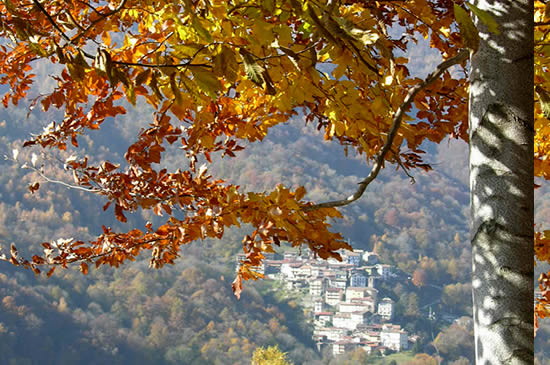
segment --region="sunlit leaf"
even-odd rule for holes
[[[460,6],[455,3],[454,6],[454,12],[456,21],[457,21],[464,44],[465,47],[471,49],[474,53],[478,51],[480,40],[479,33],[472,20],[469,14]]]

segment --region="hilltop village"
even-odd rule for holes
[[[377,287],[381,281],[389,280],[397,276],[390,265],[380,263],[376,254],[368,251],[356,250],[353,252],[341,250],[342,262],[333,259],[325,260],[314,257],[309,251],[305,256],[295,252],[279,255],[271,254],[257,271],[264,274],[265,278],[275,280],[286,289],[301,293],[302,305],[314,324],[313,338],[319,351],[328,347],[333,354],[337,355],[361,348],[368,353],[407,350],[410,342],[416,341],[416,336],[411,336],[398,325],[391,323],[394,313],[394,301],[389,298],[379,298]],[[237,255],[236,263],[237,269],[245,255]]]

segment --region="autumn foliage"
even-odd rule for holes
[[[102,235],[89,242],[68,239],[42,243],[43,252],[25,260],[14,245],[4,259],[38,273],[46,267],[50,276],[55,268],[75,264],[86,274],[90,266],[112,265],[116,267],[148,250],[151,255],[151,266],[157,269],[178,259],[181,246],[208,237],[221,238],[228,227],[244,225],[252,227],[241,243],[246,257],[232,286],[237,297],[242,289],[242,281],[261,277],[253,269],[282,242],[307,247],[322,258],[339,258],[338,249],[351,249],[340,234],[331,231],[331,219],[342,217],[336,208],[359,198],[384,164],[391,163],[406,173],[413,168],[431,169],[422,157],[421,143],[429,141],[438,143],[448,136],[467,140],[467,72],[449,72],[451,65],[466,65],[467,53],[464,48],[475,50],[475,39],[466,34],[470,25],[464,15],[469,9],[490,26],[479,10],[460,1],[438,0],[392,1],[342,1],[260,0],[239,2],[215,0],[155,1],[138,0],[100,1],[70,1],[6,0],[0,4],[0,82],[10,87],[1,100],[6,108],[31,97],[31,109],[62,109],[64,116],[24,144],[64,150],[79,143],[79,137],[126,112],[133,104],[147,102],[154,110],[150,123],[127,149],[124,166],[108,161],[94,164],[86,157],[67,159],[64,166],[73,173],[74,185],[104,197],[104,210],[112,208],[117,219],[125,223],[127,213],[147,209],[166,218],[165,223],[117,233],[104,226]],[[308,124],[324,132],[324,138],[342,144],[347,151],[372,163],[372,171],[348,199],[321,203],[308,202],[304,187],[289,188],[281,185],[268,192],[246,192],[207,172],[213,158],[232,158],[249,143],[262,141],[272,127],[300,114]],[[411,75],[405,51],[420,38],[427,39],[431,47],[438,50],[444,60],[425,80]],[[547,177],[546,123],[540,102],[537,106],[537,144],[535,150],[537,175]],[[33,65],[39,62],[52,63],[53,88],[43,95],[33,91]],[[172,144],[181,152],[182,168],[174,172],[161,167],[163,158]],[[541,100],[547,97],[544,88],[546,73],[542,62],[537,70],[537,89]],[[544,3],[537,2],[537,20],[546,23]],[[28,187],[32,193],[41,187],[37,182]],[[546,24],[537,28],[542,39]],[[536,56],[544,57],[544,46]],[[395,35],[396,26],[403,32]]]

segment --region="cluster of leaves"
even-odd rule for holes
[[[292,365],[288,361],[285,353],[281,352],[281,350],[276,346],[271,346],[266,348],[259,348],[254,351],[251,362],[251,365]]]
[[[261,141],[272,126],[286,121],[300,108],[309,122],[316,122],[328,140],[334,139],[367,160],[377,158],[374,165],[379,170],[385,158],[406,170],[413,167],[430,168],[421,158],[419,145],[426,140],[437,142],[450,135],[466,139],[467,115],[466,77],[453,75],[446,68],[465,59],[462,55],[424,81],[409,75],[406,58],[396,56],[421,35],[447,59],[460,55],[463,40],[453,25],[455,9],[446,1],[385,2],[272,0],[247,2],[207,1],[154,1],[122,0],[117,2],[8,0],[0,5],[1,36],[7,40],[0,48],[0,82],[11,85],[3,100],[6,106],[26,98],[33,81],[32,66],[39,59],[62,66],[52,90],[33,99],[46,112],[52,107],[64,110],[64,119],[53,122],[44,132],[25,143],[64,150],[69,142],[78,147],[78,136],[100,127],[105,119],[126,113],[124,99],[134,106],[139,97],[155,108],[153,121],[125,153],[125,168],[107,160],[93,165],[86,159],[67,161],[67,168],[74,172],[75,183],[105,197],[120,221],[126,221],[125,212],[148,210],[169,216],[165,223],[119,234],[106,227],[98,238],[87,243],[79,240],[44,244],[44,253],[27,260],[18,256],[16,249],[5,259],[40,272],[39,265],[64,266],[77,262],[85,274],[89,264],[117,266],[146,250],[152,251],[151,266],[160,267],[177,259],[181,245],[208,237],[221,237],[226,227],[249,223],[255,231],[242,240],[246,258],[232,287],[238,297],[242,287],[241,280],[259,277],[252,269],[283,239],[295,246],[305,245],[322,257],[338,257],[337,249],[349,248],[340,235],[330,231],[330,218],[340,217],[336,209],[303,201],[305,190],[280,187],[265,193],[241,193],[238,187],[210,177],[206,164],[197,168],[197,161],[210,161],[213,154],[232,157],[242,148],[240,141]],[[172,172],[156,168],[170,145],[177,144],[188,159],[188,168]],[[403,36],[395,39],[389,29],[397,24],[403,29]],[[40,187],[32,183],[31,192]],[[417,114],[409,109],[414,104]]]

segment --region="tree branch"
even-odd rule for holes
[[[469,50],[461,50],[456,56],[445,61],[438,65],[434,71],[428,75],[426,79],[409,90],[403,102],[394,114],[392,125],[386,141],[379,153],[376,155],[373,167],[367,177],[359,183],[359,187],[355,193],[344,199],[326,202],[312,205],[302,208],[306,212],[322,208],[337,207],[348,205],[357,200],[362,196],[368,186],[377,176],[383,164],[385,157],[390,149],[397,134],[406,111],[411,105],[416,95],[423,89],[432,83],[440,77],[442,73],[452,66],[457,64],[467,59],[469,55]]]
[[[91,29],[95,27],[95,25],[104,20],[108,17],[113,15],[122,10],[126,4],[127,0],[122,0],[120,4],[114,9],[104,14],[96,10],[96,11],[101,17],[92,22],[89,26],[80,33],[74,37],[71,41],[73,44],[82,37]]]
[[[72,43],[71,38],[64,33],[64,32],[55,21],[52,17],[38,0],[33,0],[33,2],[39,9],[47,18],[48,20],[52,25],[68,43]]]

